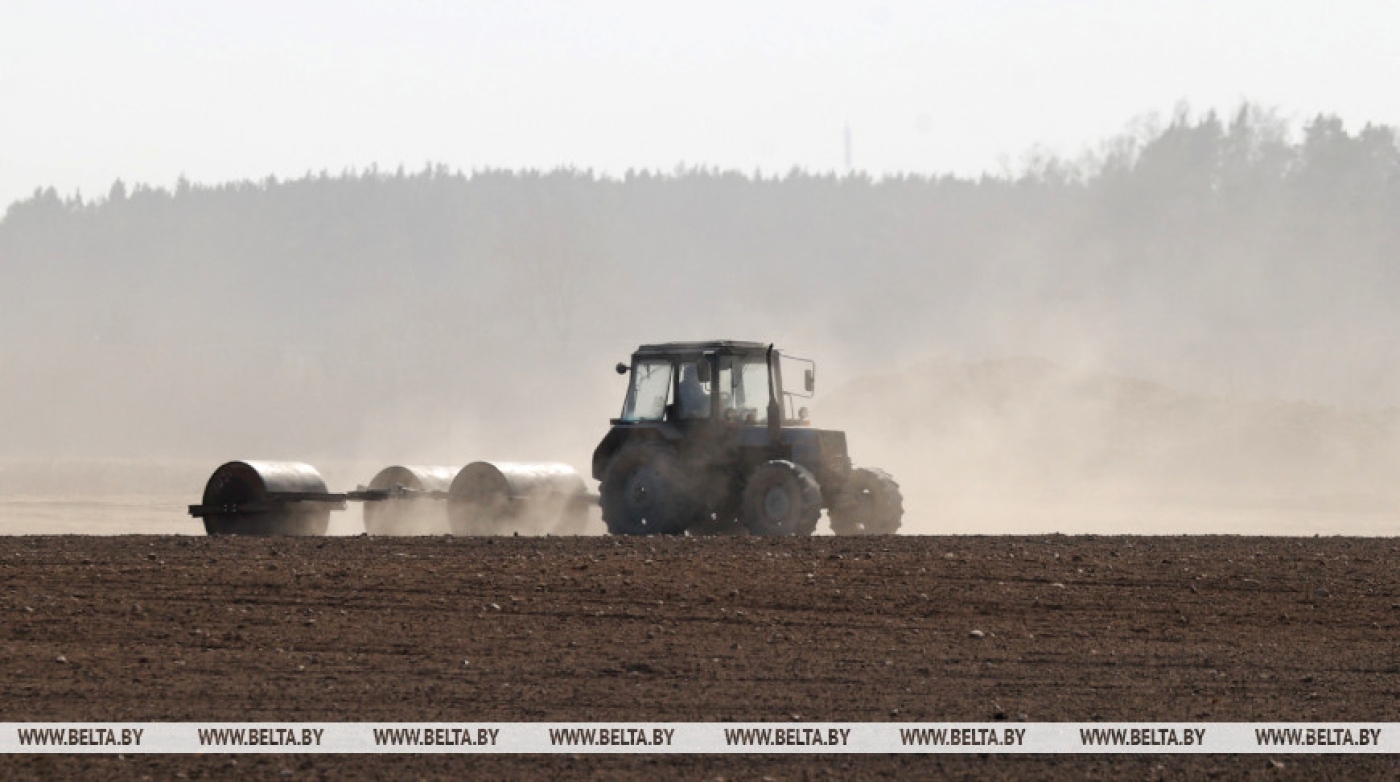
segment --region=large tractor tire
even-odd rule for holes
[[[700,507],[687,474],[677,455],[670,449],[655,443],[635,443],[626,446],[614,456],[605,471],[600,486],[602,516],[609,533],[622,535],[681,534],[699,517]]]
[[[750,476],[743,492],[742,511],[743,523],[752,534],[768,536],[810,536],[816,529],[821,509],[821,494],[819,485],[812,473],[802,466],[786,460],[771,460],[757,467]]]
[[[901,526],[903,511],[903,499],[899,486],[889,474],[879,469],[867,468],[857,468],[832,501],[829,513],[832,531],[838,535],[859,535],[894,534]]]

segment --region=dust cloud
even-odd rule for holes
[[[1020,170],[982,179],[840,176],[798,172],[771,178],[697,168],[603,179],[585,171],[367,171],[165,189],[119,183],[103,198],[41,192],[9,207],[0,223],[0,532],[200,532],[184,512],[220,462],[247,458],[314,463],[332,490],[350,490],[391,464],[463,465],[474,460],[565,461],[587,477],[592,450],[621,406],[626,381],[610,369],[640,343],[719,338],[767,341],[818,362],[815,425],[845,428],[855,462],[891,471],[907,493],[905,532],[1228,532],[1270,534],[1393,534],[1400,394],[1400,271],[1392,256],[1400,241],[1400,149],[1389,127],[1349,130],[1326,116],[1293,127],[1253,105],[1225,118],[1210,113],[1143,122],[1075,161],[1032,158]],[[356,510],[335,516],[331,532],[353,534],[363,528]]]
[[[860,379],[837,392],[821,409],[849,431],[856,461],[889,465],[902,480],[908,508],[905,532],[936,533],[1021,532],[1312,534],[1392,534],[1400,495],[1392,479],[1400,462],[1400,416],[1393,412],[1365,412],[1312,403],[1190,394],[1159,384],[1023,358],[971,362],[946,358],[928,361],[898,374]]]

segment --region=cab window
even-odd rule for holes
[[[667,407],[671,400],[672,382],[672,364],[666,360],[649,360],[637,362],[632,371],[631,383],[621,419],[628,422],[659,421],[664,418]]]

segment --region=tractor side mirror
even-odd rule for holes
[[[615,367],[616,372],[620,375],[626,374],[629,370],[628,365],[620,362]]]
[[[703,358],[696,363],[697,373],[697,381],[703,384],[707,384],[711,382],[712,378],[711,366],[709,360]]]
[[[804,385],[806,393],[810,394],[814,393],[815,385],[814,371],[809,368],[804,371]]]

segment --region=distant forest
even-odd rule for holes
[[[182,181],[172,189],[117,183],[102,197],[84,198],[44,190],[9,206],[0,225],[0,456],[52,455],[295,456],[383,448],[393,459],[435,436],[507,446],[551,442],[555,429],[570,426],[569,447],[595,439],[621,400],[621,383],[608,368],[641,342],[710,337],[773,340],[819,359],[827,389],[936,356],[1036,356],[1159,380],[1206,393],[1294,398],[1379,408],[1400,405],[1400,151],[1391,126],[1348,129],[1328,115],[1291,127],[1269,111],[1249,105],[1230,116],[1189,114],[1141,124],[1074,160],[1040,155],[1016,172],[979,178],[745,173],[700,168],[602,177],[587,171],[372,170],[210,185]]]

